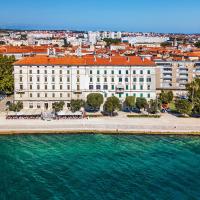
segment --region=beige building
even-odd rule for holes
[[[28,57],[16,62],[14,66],[14,76],[15,86],[14,101],[22,101],[25,109],[52,109],[52,103],[59,101],[64,101],[66,108],[70,106],[71,99],[82,99],[86,100],[87,94],[95,92],[102,93],[105,98],[112,96],[116,96],[123,102],[127,96],[144,97],[148,99],[155,99],[156,95],[156,67],[155,63],[147,59],[142,59],[139,57],[119,57],[101,58],[92,56],[82,57],[71,57],[73,56],[63,57],[37,56],[33,57]]]
[[[157,92],[159,92],[162,90],[171,90],[173,91],[175,95],[179,96],[187,94],[186,93],[186,84],[190,83],[195,77],[200,77],[200,62],[186,61],[156,61],[157,68],[156,71],[156,84]]]

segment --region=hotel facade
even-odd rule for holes
[[[15,85],[14,100],[15,102],[19,101],[23,102],[24,109],[31,109],[52,110],[52,103],[60,101],[65,101],[65,109],[70,108],[70,101],[73,99],[82,99],[86,100],[88,94],[93,93],[101,93],[104,97],[104,99],[111,96],[115,96],[119,98],[122,103],[125,100],[126,96],[144,97],[149,100],[156,98],[156,67],[155,63],[147,59],[143,59],[137,56],[133,57],[124,57],[116,56],[105,58],[92,56],[84,57],[75,57],[70,56],[66,57],[36,56],[32,57],[28,57],[16,62],[14,65],[14,79]]]

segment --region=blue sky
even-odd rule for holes
[[[44,28],[49,29],[66,29],[89,30],[119,30],[130,31],[153,32],[200,33],[200,0],[5,0],[1,2],[0,23],[0,27],[7,27],[36,28],[40,29]]]

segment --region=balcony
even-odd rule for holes
[[[124,86],[116,86],[116,93],[119,94],[123,94],[125,89],[124,90]]]
[[[73,93],[76,94],[82,94],[82,91],[80,90],[74,90]]]

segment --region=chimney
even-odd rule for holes
[[[127,60],[127,62],[130,62],[130,57],[128,55]]]
[[[109,57],[109,62],[112,62],[112,56]]]
[[[97,60],[96,59],[96,55],[94,55],[94,59],[95,63]]]

